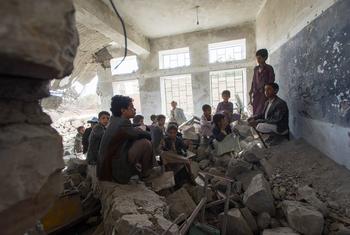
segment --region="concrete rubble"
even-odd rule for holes
[[[52,121],[48,115],[44,113],[40,104],[40,100],[50,95],[49,84],[52,79],[60,79],[69,75],[73,69],[73,62],[79,42],[76,28],[73,2],[69,0],[56,1],[50,0],[44,2],[39,0],[27,1],[1,1],[0,11],[1,19],[0,42],[2,46],[0,50],[0,58],[2,62],[0,66],[0,107],[1,111],[0,120],[0,155],[2,159],[0,174],[2,178],[0,185],[0,218],[1,234],[21,234],[33,227],[47,212],[63,189],[63,178],[60,170],[64,169],[62,139],[51,125]]]

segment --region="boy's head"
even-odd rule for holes
[[[260,65],[264,64],[268,57],[268,53],[267,49],[261,49],[257,51],[256,54],[256,59],[259,65]]]
[[[116,95],[112,97],[111,102],[111,111],[113,115],[117,117],[121,117],[129,119],[134,117],[136,113],[136,110],[133,105],[133,99],[127,96],[118,95]]]
[[[144,125],[144,117],[141,115],[136,115],[133,119],[133,124],[142,125]]]
[[[157,121],[157,115],[153,114],[150,116],[150,118],[153,124],[154,123]]]
[[[170,139],[175,140],[177,136],[178,129],[179,128],[175,125],[172,124],[168,126],[167,130],[167,134]]]
[[[230,98],[230,91],[228,90],[224,90],[222,93],[222,98],[225,102],[229,102],[228,101]]]
[[[81,134],[83,134],[85,131],[85,127],[84,126],[80,126],[77,128],[77,132]]]
[[[164,126],[165,124],[166,117],[163,115],[161,114],[157,116],[157,121],[159,126]]]
[[[207,104],[206,104],[202,106],[202,110],[204,115],[206,116],[210,116],[211,114],[211,106]]]
[[[264,88],[265,96],[269,99],[273,99],[277,94],[279,90],[279,87],[277,83],[270,83],[266,84]]]
[[[110,113],[106,111],[101,111],[98,115],[98,120],[101,125],[106,126],[108,125],[110,117]]]
[[[220,129],[225,128],[228,124],[227,120],[226,119],[224,114],[218,113],[219,114],[215,114],[213,117],[213,122],[217,128],[218,127]]]
[[[174,110],[177,106],[177,102],[176,101],[172,101],[171,104],[172,108],[174,108]]]

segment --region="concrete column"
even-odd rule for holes
[[[97,90],[97,94],[99,95],[101,103],[101,110],[110,111],[111,99],[113,95],[113,88],[111,80],[112,75],[110,66],[109,62],[107,63],[103,63],[98,65],[97,70],[98,81]]]
[[[21,1],[17,0],[5,0],[0,2],[0,20],[2,24],[0,32],[0,48],[0,103],[0,192],[0,229],[2,235],[15,234],[22,234],[35,225],[46,213],[63,189],[63,185],[61,171],[64,167],[63,157],[62,138],[51,126],[51,118],[43,112],[39,102],[44,97],[49,96],[49,88],[50,80],[54,78],[60,79],[72,72],[73,62],[78,44],[78,35],[75,25],[74,8],[71,0],[48,0],[44,1],[38,0]]]

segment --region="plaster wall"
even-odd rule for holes
[[[139,69],[136,73],[120,76],[112,76],[111,82],[120,80],[135,79],[139,80],[141,104],[141,113],[147,117],[151,114],[158,114],[162,113],[162,106],[160,81],[160,77],[165,76],[181,74],[191,74],[192,78],[192,85],[194,108],[194,115],[201,115],[201,106],[206,103],[210,103],[209,76],[209,71],[222,70],[236,68],[246,68],[246,85],[251,83],[252,74],[255,63],[255,27],[254,23],[246,23],[236,27],[195,32],[160,38],[150,40],[150,54],[146,57],[138,57]],[[225,63],[209,64],[208,48],[208,44],[218,42],[233,40],[246,38],[246,59],[244,60]],[[159,61],[158,52],[162,50],[166,50],[178,48],[189,47],[191,64],[187,67],[159,70]]]

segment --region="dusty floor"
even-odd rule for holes
[[[319,194],[320,199],[325,202],[328,201],[328,206],[338,214],[350,217],[350,171],[344,167],[339,165],[329,158],[302,140],[294,140],[283,143],[281,146],[269,148],[269,160],[274,169],[274,176],[281,177],[284,181],[288,183],[291,188],[286,190],[293,192],[293,188],[306,185],[311,185]]]

